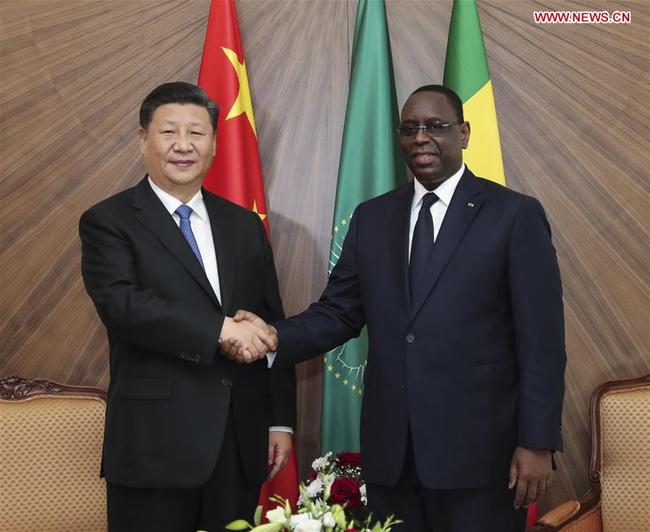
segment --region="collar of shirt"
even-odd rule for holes
[[[152,189],[169,213],[174,216],[177,208],[184,203],[179,200],[161,188],[152,181],[151,177],[148,176],[148,181]],[[202,195],[201,188],[197,192],[186,204],[187,205],[192,208],[193,213],[204,222],[209,220],[206,207]]]
[[[445,208],[448,207],[452,197],[465,169],[465,165],[463,163],[459,170],[432,191],[427,189],[414,177],[414,195],[412,205],[412,210],[419,210],[424,195],[430,192],[435,192],[438,197],[438,202],[442,202]]]

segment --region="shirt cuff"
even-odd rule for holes
[[[272,426],[269,428],[269,432],[283,432],[291,434],[293,434],[293,428],[288,426]]]
[[[273,351],[275,352],[267,352],[266,354],[267,362],[267,366],[269,369],[272,368],[273,363],[277,354],[277,351]]]

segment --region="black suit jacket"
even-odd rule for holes
[[[107,330],[110,348],[110,377],[103,452],[103,473],[110,483],[132,486],[163,487],[188,487],[203,484],[213,471],[220,449],[227,417],[231,410],[245,470],[251,482],[262,482],[267,472],[268,429],[272,425],[295,426],[295,379],[293,370],[268,370],[265,359],[249,365],[234,364],[217,352],[217,342],[224,318],[240,308],[255,309],[268,320],[284,317],[272,255],[260,217],[204,190],[203,197],[210,218],[218,264],[222,301],[217,299],[200,264],[179,229],[145,179],[135,187],[122,192],[92,207],[81,216],[82,270],[85,285]]]
[[[357,335],[367,323],[369,344],[361,419],[361,446],[364,479],[375,483],[392,486],[401,474],[409,426],[419,478],[427,488],[444,489],[507,484],[508,466],[515,446],[549,449],[561,449],[560,425],[564,385],[565,352],[561,280],[545,212],[537,200],[479,178],[466,169],[456,189],[436,241],[427,279],[411,302],[408,279],[408,231],[413,185],[408,185],[361,204],[354,212],[340,258],[320,300],[299,316],[276,324],[281,344],[275,364],[290,364],[326,351]]]

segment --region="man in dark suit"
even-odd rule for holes
[[[454,92],[439,85],[421,87],[408,98],[401,113],[400,143],[415,182],[359,205],[352,218],[339,261],[320,300],[297,317],[274,324],[280,341],[276,365],[292,364],[327,351],[358,335],[367,324],[369,344],[361,419],[362,464],[370,508],[380,517],[393,513],[405,520],[402,529],[411,532],[511,532],[523,530],[525,517],[522,507],[540,498],[551,478],[551,452],[562,448],[560,429],[565,361],[562,291],[557,261],[544,211],[537,200],[475,176],[463,165],[462,150],[468,146],[470,127],[464,120],[461,100]],[[271,332],[253,313],[241,312],[235,319],[246,319]]]
[[[238,308],[254,308],[268,321],[283,318],[273,258],[260,217],[200,188],[216,150],[217,107],[199,87],[179,82],[161,85],[146,97],[140,111],[140,145],[148,175],[138,185],[108,198],[85,212],[81,218],[82,270],[85,285],[107,330],[110,347],[110,373],[102,468],[107,481],[109,530],[114,531],[171,531],[221,530],[233,519],[252,515],[263,480],[283,467],[291,447],[290,429],[295,423],[295,379],[293,370],[270,369],[264,355],[275,346],[273,339],[256,330],[251,324],[235,323],[228,315]],[[236,341],[245,348],[246,365],[236,364],[219,353],[219,342]]]

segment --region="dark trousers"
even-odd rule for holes
[[[221,451],[215,468],[207,482],[203,485],[195,488],[135,488],[107,483],[108,524],[110,532],[196,532],[197,530],[222,531],[228,523],[238,518],[242,518],[251,521],[255,510],[261,486],[258,484],[252,485],[247,482],[242,465],[233,423],[229,415]]]
[[[368,483],[367,488],[368,506],[375,519],[385,520],[391,513],[404,522],[394,527],[392,532],[523,532],[525,527],[526,509],[515,510],[513,506],[514,491],[498,486],[476,488],[445,490],[431,490],[422,485],[417,474],[411,442],[409,438],[403,471],[397,485],[389,487]]]

